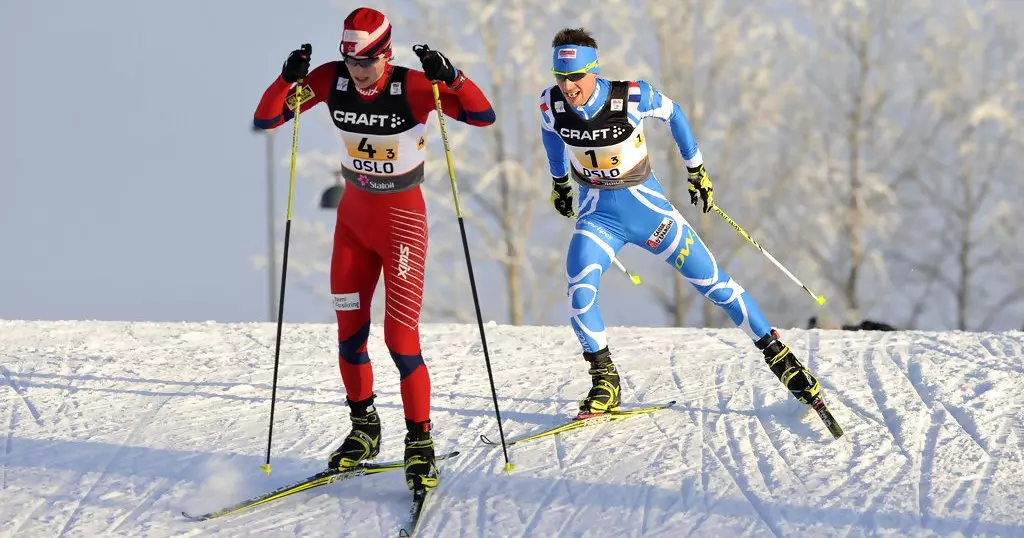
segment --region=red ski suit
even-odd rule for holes
[[[427,241],[426,209],[421,190],[424,150],[423,129],[435,107],[430,81],[419,71],[388,65],[379,82],[368,90],[356,89],[342,60],[317,66],[305,79],[300,99],[302,113],[324,101],[345,142],[346,151],[342,159],[342,174],[347,184],[337,213],[330,280],[338,326],[340,372],[350,401],[361,401],[373,394],[373,375],[367,348],[370,323],[370,306],[376,285],[383,269],[385,290],[384,340],[401,375],[401,390],[405,418],[418,423],[430,419],[430,379],[422,356],[418,329],[424,283]],[[476,127],[492,124],[496,117],[488,100],[474,83],[460,74],[452,88],[438,82],[444,114]],[[291,119],[297,92],[279,76],[265,92],[254,115],[255,127],[265,129],[276,127]]]

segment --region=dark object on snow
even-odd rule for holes
[[[880,331],[895,331],[899,329],[886,323],[867,320],[863,320],[859,325],[843,325],[842,330],[850,330],[857,331],[861,330]]]

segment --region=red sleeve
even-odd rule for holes
[[[439,94],[445,115],[462,122],[477,126],[486,126],[492,124],[496,119],[494,110],[486,97],[475,83],[460,73],[461,85],[456,81],[457,89],[453,89],[444,83],[438,83]],[[422,71],[409,70],[406,79],[409,103],[414,115],[420,123],[426,123],[430,112],[436,109],[431,84]]]
[[[254,113],[254,127],[261,130],[274,128],[292,119],[294,114],[287,101],[290,95],[294,95],[294,85],[285,81],[279,75],[265,91]],[[325,99],[330,91],[336,69],[336,62],[328,62],[317,67],[305,78],[303,86],[303,99],[301,103],[301,111],[305,112]]]

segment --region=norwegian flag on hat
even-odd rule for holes
[[[360,58],[369,58],[384,55],[390,56],[391,50],[391,25],[389,19],[379,11],[365,7],[361,7],[352,11],[345,20],[340,49],[341,53],[345,55]]]

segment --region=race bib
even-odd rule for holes
[[[594,170],[611,170],[620,166],[622,159],[619,150],[619,145],[606,148],[572,148],[573,153],[577,162],[582,166]]]
[[[382,136],[364,135],[352,133],[345,133],[343,137],[348,155],[354,159],[380,161],[394,161],[398,159],[399,141],[398,136]]]

